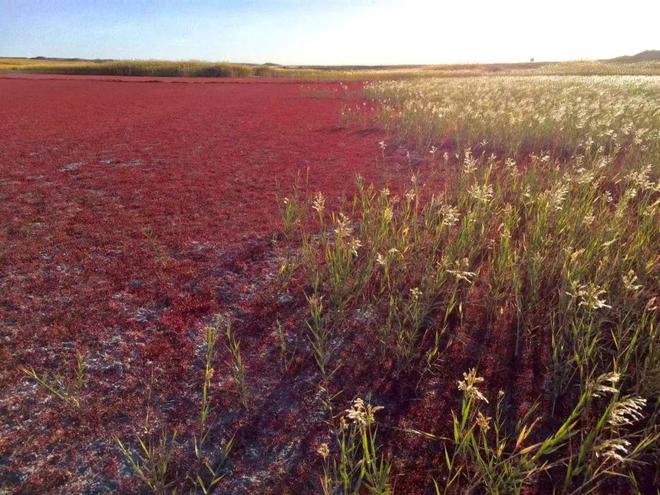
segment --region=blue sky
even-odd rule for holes
[[[543,60],[595,59],[635,53],[647,49],[660,49],[660,31],[656,24],[660,18],[660,0],[557,0],[542,2],[530,0],[306,0],[226,1],[190,0],[0,0],[0,56],[50,56],[96,58],[203,60],[295,64],[378,64],[525,61],[532,57]]]

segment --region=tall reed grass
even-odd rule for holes
[[[660,153],[660,116],[657,103],[660,99],[660,79],[655,77],[514,77],[431,79],[415,81],[374,82],[367,87],[366,94],[379,102],[379,120],[397,139],[411,142],[423,151],[449,144],[458,149],[469,148],[493,151],[501,155],[525,155],[532,153],[564,159],[580,156],[587,160],[600,155],[612,159],[623,157],[633,162],[657,163]]]
[[[290,239],[300,239],[298,271],[324,305],[316,308],[326,336],[334,334],[357,308],[371,307],[375,315],[365,328],[385,359],[393,359],[401,372],[424,374],[439,355],[448,356],[449,343],[466,324],[466,312],[481,312],[489,326],[513,335],[515,363],[546,341],[549,352],[540,356],[544,385],[534,415],[520,419],[515,430],[504,433],[503,424],[516,423],[501,407],[501,397],[489,397],[478,388],[485,381],[472,369],[457,386],[464,396],[461,408],[445,426],[452,434],[441,439],[445,471],[434,479],[437,493],[521,493],[550,479],[556,493],[606,492],[616,486],[638,493],[640,476],[653,480],[644,466],[658,466],[659,370],[657,321],[660,226],[660,82],[651,78],[620,78],[542,77],[378,82],[365,89],[380,107],[378,118],[395,140],[427,153],[429,167],[443,170],[444,186],[425,185],[421,173],[412,175],[409,189],[400,196],[358,181],[354,198],[333,211],[326,209],[323,195],[295,196],[286,206]],[[325,347],[323,369],[340,366],[341,349]]]

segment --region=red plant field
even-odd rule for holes
[[[339,126],[340,98],[316,97],[315,92],[335,91],[339,84],[187,80],[111,79],[44,76],[0,79],[0,478],[10,493],[112,493],[134,487],[129,468],[122,464],[111,434],[130,439],[143,423],[145,411],[153,405],[159,420],[181,425],[195,420],[201,371],[198,355],[203,326],[214,312],[230,309],[242,321],[237,330],[244,344],[250,377],[264,377],[254,385],[258,404],[266,404],[282,376],[258,369],[273,364],[262,357],[272,326],[268,313],[258,309],[260,292],[277,269],[268,255],[271,236],[280,229],[276,190],[290,191],[297,177],[332,196],[353,190],[355,173],[376,179],[379,133],[351,130]],[[307,446],[298,445],[286,455],[275,444],[305,440],[296,431],[306,429],[295,412],[272,411],[272,418],[254,413],[238,420],[233,396],[216,398],[216,415],[228,425],[226,438],[240,426],[235,448],[233,481],[237,494],[253,486],[287,486],[291,469]],[[20,371],[21,366],[32,366],[40,372],[70,374],[77,349],[88,356],[85,407],[80,418],[36,388]],[[274,407],[287,406],[285,396]],[[316,474],[305,482],[316,484]]]
[[[140,484],[116,447],[115,436],[134,447],[138,433],[176,427],[182,445],[191,445],[198,414],[203,368],[203,329],[217,312],[230,313],[241,342],[252,398],[250,410],[242,410],[229,378],[226,352],[217,364],[212,403],[211,437],[219,449],[233,434],[235,443],[222,493],[315,493],[322,462],[314,450],[330,437],[320,401],[314,360],[298,354],[285,372],[279,367],[275,321],[280,320],[295,341],[303,341],[306,303],[302,296],[279,296],[274,282],[280,263],[271,245],[282,229],[276,194],[289,195],[298,181],[308,191],[323,191],[333,203],[354,192],[356,175],[394,187],[407,176],[410,159],[403,151],[384,160],[379,145],[382,131],[343,126],[339,117],[343,105],[362,104],[351,96],[358,85],[279,81],[28,76],[0,78],[0,363],[0,488],[10,493],[135,493]],[[410,402],[416,378],[373,382],[374,354],[355,369],[342,369],[337,379],[347,386],[341,404],[376,387],[387,402],[392,423],[422,418],[428,404]],[[86,356],[86,379],[80,413],[37,387],[20,369],[31,366],[41,374],[72,377],[77,351]],[[174,463],[183,473],[191,453],[182,448]],[[413,446],[401,444],[414,468]]]
[[[490,325],[479,304],[466,307],[465,324],[458,325],[437,373],[403,372],[377,350],[372,337],[363,330],[371,316],[360,308],[347,316],[340,332],[331,336],[340,366],[332,372],[331,389],[323,389],[308,342],[305,323],[309,316],[306,282],[294,277],[289,291],[283,289],[278,273],[286,246],[277,195],[291,195],[297,182],[306,193],[323,191],[332,207],[355,192],[355,177],[396,190],[409,181],[411,169],[429,185],[443,175],[440,164],[393,146],[381,151],[382,130],[342,124],[342,107],[370,104],[359,100],[358,84],[279,81],[32,76],[0,78],[0,454],[0,493],[37,494],[141,493],[143,487],[118,447],[117,439],[137,453],[137,435],[155,439],[159,430],[177,431],[170,476],[184,481],[192,462],[205,369],[204,329],[217,313],[227,314],[240,341],[250,399],[242,405],[236,381],[231,375],[229,350],[221,345],[213,365],[208,432],[209,457],[218,458],[230,437],[234,444],[217,493],[318,494],[323,465],[317,450],[323,442],[333,443],[326,400],[332,396],[334,413],[342,412],[357,396],[380,406],[378,440],[391,462],[394,493],[433,493],[430,479],[442,471],[443,451],[435,440],[445,435],[460,398],[455,382],[472,366],[478,366],[490,397],[506,392],[507,414],[522,417],[542,395],[548,339],[536,338],[514,358],[514,325]],[[71,383],[77,351],[85,356],[86,376],[77,410],[25,377],[25,368]],[[293,352],[282,367],[279,345],[284,333]]]

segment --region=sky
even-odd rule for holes
[[[247,0],[243,1],[177,0],[0,0],[0,56],[31,56],[133,59],[202,60],[258,63],[305,64],[409,64],[519,62],[531,60],[546,61],[608,58],[660,47],[660,0],[334,0]]]

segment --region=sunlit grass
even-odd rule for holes
[[[580,155],[587,160],[597,155],[612,160],[623,156],[632,161],[643,161],[640,165],[657,161],[660,156],[660,116],[657,103],[660,99],[660,79],[653,77],[510,77],[443,79],[373,83],[367,89],[367,94],[379,102],[379,121],[400,140],[408,140],[426,152],[433,147],[450,144],[458,148],[474,148],[476,153],[487,150],[511,156],[533,153],[564,159]]]
[[[426,374],[465,324],[467,309],[481,312],[492,327],[515,334],[513,356],[516,361],[540,339],[551,349],[544,361],[545,400],[511,430],[503,427],[516,422],[501,406],[502,397],[488,397],[478,389],[483,380],[472,369],[458,385],[464,396],[460,411],[451,418],[437,418],[452,435],[428,438],[442,443],[445,471],[434,479],[437,493],[465,493],[466,489],[495,493],[519,493],[548,479],[560,493],[585,493],[627,480],[627,488],[635,491],[646,463],[657,464],[659,359],[657,334],[660,202],[660,116],[658,109],[660,82],[653,78],[538,77],[378,82],[365,89],[381,112],[375,118],[390,132],[392,141],[412,146],[427,157],[428,167],[442,170],[444,186],[424,185],[424,169],[411,177],[409,189],[399,196],[358,181],[355,196],[335,209],[326,208],[324,196],[292,194],[282,210],[289,241],[299,243],[299,256],[291,261],[313,295],[311,329],[323,328],[323,335],[334,335],[357,308],[372,308],[374,316],[365,329],[384,359],[392,358],[400,372]],[[321,373],[328,383],[327,369],[349,365],[341,360],[342,349],[312,344],[316,361],[323,347]]]

